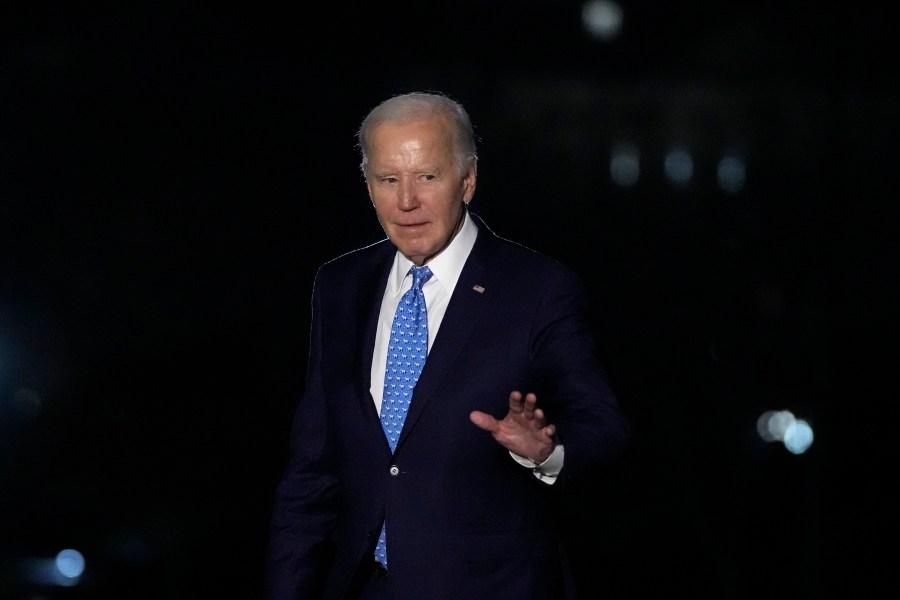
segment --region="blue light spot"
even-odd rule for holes
[[[783,443],[788,450],[794,454],[802,454],[810,447],[813,441],[813,431],[809,423],[803,420],[797,420],[788,427],[785,431]]]
[[[78,579],[82,574],[85,567],[85,561],[83,555],[75,549],[65,549],[58,553],[55,560],[55,564],[57,569],[62,576],[68,579]]]

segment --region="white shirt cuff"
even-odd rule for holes
[[[530,459],[518,455],[510,452],[510,456],[521,465],[531,469],[536,478],[547,484],[553,484],[556,480],[563,467],[564,457],[564,448],[562,444],[558,444],[547,459],[541,463],[536,463]]]

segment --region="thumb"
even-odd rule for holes
[[[479,411],[472,411],[469,416],[469,417],[473,424],[484,430],[491,432],[495,431],[498,426],[497,420],[489,414]]]

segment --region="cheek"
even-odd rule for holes
[[[377,195],[370,195],[370,199],[378,217],[381,218],[390,213],[392,204],[386,200],[382,194],[381,196]]]

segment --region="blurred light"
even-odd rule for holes
[[[76,579],[80,577],[84,571],[85,563],[83,555],[75,549],[63,549],[56,557],[56,566],[60,574],[64,577],[70,579]]]
[[[774,411],[770,410],[763,413],[759,418],[757,422],[757,429],[760,436],[766,441],[782,441],[785,431],[794,420],[794,415],[788,410]]]
[[[794,454],[802,454],[810,447],[813,441],[813,432],[811,427],[805,420],[796,420],[784,431],[784,444],[787,449]]]
[[[717,178],[720,189],[727,193],[736,193],[743,189],[745,183],[746,173],[746,166],[743,160],[737,156],[727,155],[720,160],[717,170]]]
[[[667,177],[675,184],[681,186],[688,184],[693,176],[693,159],[689,151],[685,149],[679,148],[668,151],[664,161],[664,170]]]
[[[29,558],[24,560],[22,566],[22,573],[28,581],[42,586],[53,585],[63,587],[70,587],[78,584],[85,569],[85,560],[81,553],[73,549],[63,549],[53,559],[41,558]]]
[[[638,180],[640,176],[640,152],[636,146],[629,144],[619,144],[613,148],[610,159],[610,175],[613,181],[618,185],[622,187],[629,187],[635,184]]]
[[[582,12],[582,23],[586,31],[593,37],[604,41],[608,41],[618,37],[621,31],[623,19],[623,10],[619,4],[611,0],[590,0],[583,5]]]
[[[814,437],[811,426],[805,420],[797,419],[791,411],[785,410],[770,410],[765,412],[757,419],[757,430],[761,438],[767,442],[781,441],[792,454],[800,454],[806,451],[811,445]]]

